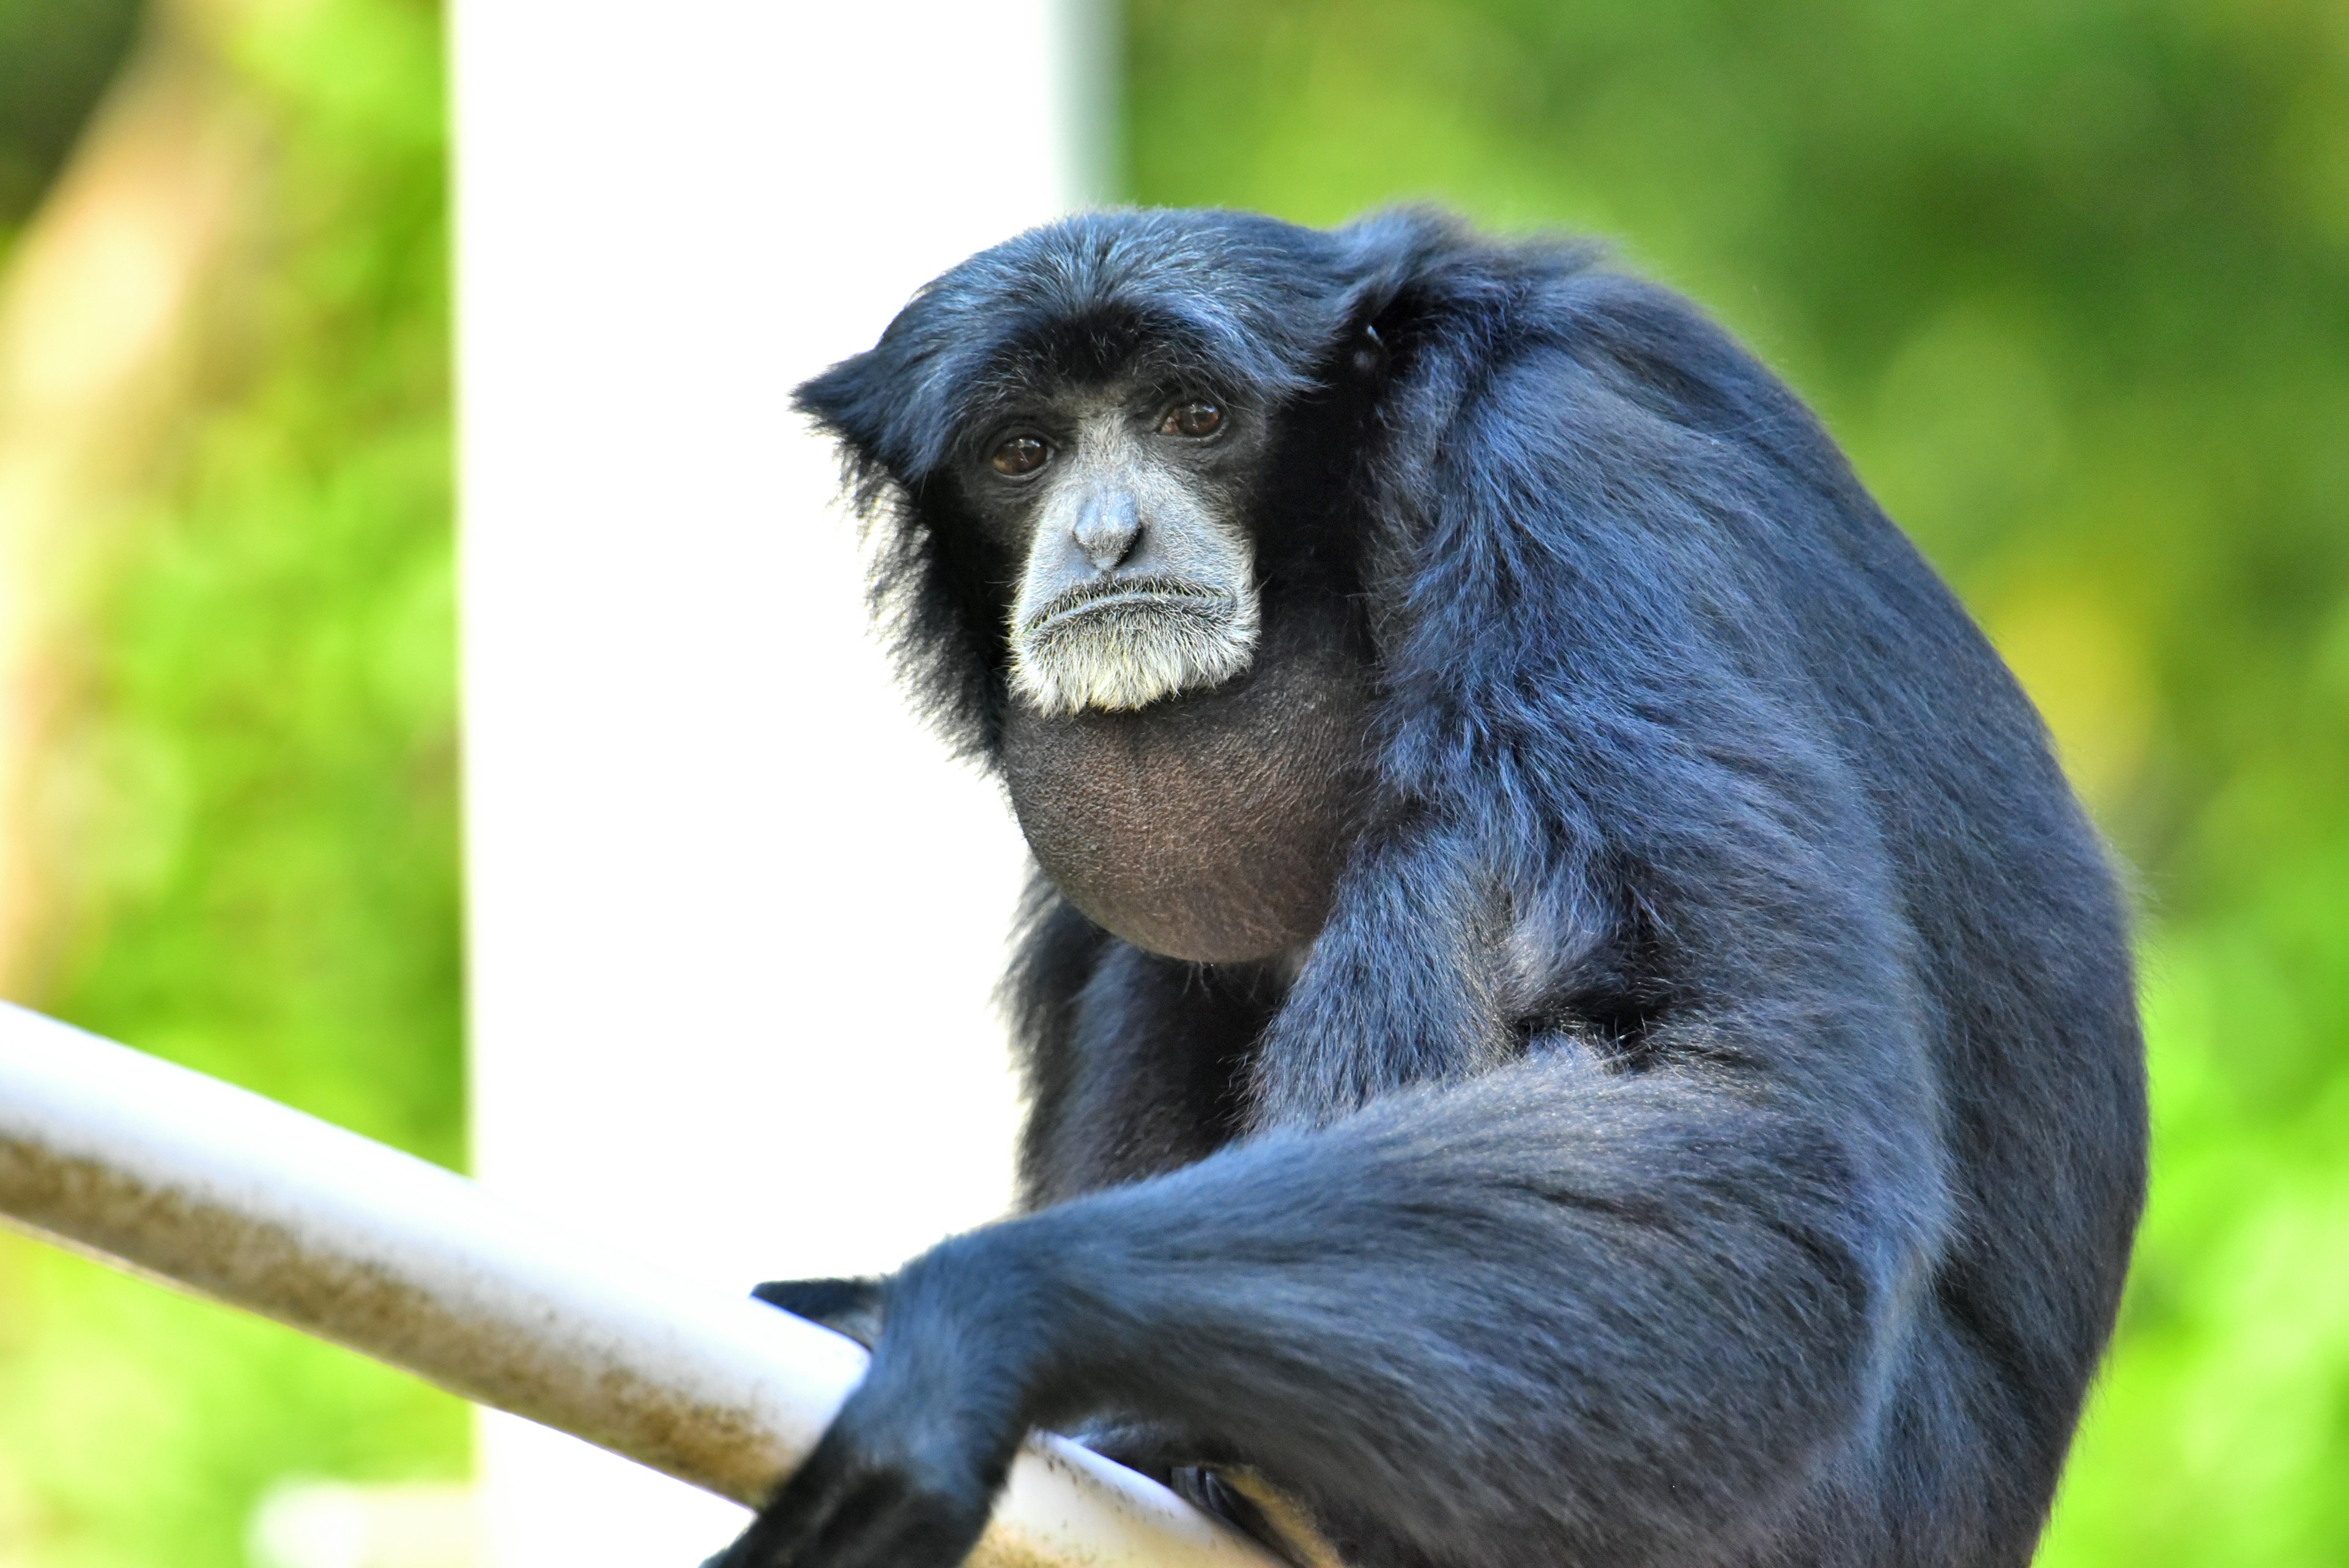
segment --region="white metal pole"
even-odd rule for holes
[[[756,1503],[809,1449],[862,1372],[865,1353],[845,1338],[744,1298],[695,1287],[582,1241],[497,1200],[461,1177],[221,1082],[0,1002],[0,1215],[104,1259],[322,1336],[422,1376],[462,1396],[561,1429],[741,1503]],[[1272,1568],[1272,1559],[1149,1481],[1058,1438],[1041,1437],[1024,1451],[975,1563],[979,1568]]]

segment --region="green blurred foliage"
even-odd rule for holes
[[[2140,880],[2158,1138],[2155,1190],[2121,1333],[2041,1558],[2045,1564],[2334,1564],[2349,1557],[2349,9],[2333,0],[1133,0],[1128,8],[1130,190],[1146,203],[1242,205],[1322,223],[1398,200],[1433,199],[1506,230],[1557,225],[1612,238],[1628,263],[1688,290],[1750,340],[1821,410],[1873,488],[1969,598],[2046,711],[2074,776]]]
[[[210,286],[201,379],[89,590],[74,710],[43,779],[82,851],[58,914],[70,929],[35,1002],[73,1022],[232,1079],[448,1164],[461,1158],[460,951],[457,844],[444,118],[439,15],[417,0],[321,0],[225,12],[213,36],[228,109],[263,140],[261,183],[228,274]],[[289,1475],[380,1480],[464,1473],[468,1419],[460,1402],[343,1352],[10,1237],[0,1239],[0,1564],[232,1568],[244,1562],[247,1517],[261,1489]]]
[[[334,0],[313,5],[261,8],[227,40],[243,95],[271,121],[260,232],[245,236],[220,294],[230,339],[207,350],[221,380],[183,417],[146,514],[132,520],[90,612],[97,669],[88,732],[66,738],[67,756],[88,754],[91,908],[45,1003],[61,1015],[452,1165],[461,1158],[461,1059],[455,777],[455,688],[444,155],[437,16],[411,0]]]

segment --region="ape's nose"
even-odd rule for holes
[[[1085,501],[1072,532],[1073,539],[1097,570],[1105,573],[1116,568],[1131,554],[1141,531],[1138,505],[1131,492],[1117,490],[1093,494]]]

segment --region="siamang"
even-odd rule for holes
[[[977,255],[922,289],[877,343],[800,388],[798,404],[838,441],[876,544],[875,598],[916,696],[956,741],[1000,772],[1039,867],[1007,992],[1029,1094],[1019,1214],[941,1244],[885,1280],[779,1282],[759,1293],[871,1342],[871,1368],[812,1455],[719,1560],[728,1568],[947,1568],[968,1552],[1025,1432],[1066,1429],[1175,1485],[1298,1560],[1388,1565],[2023,1564],[2030,1557],[2120,1293],[2146,1175],[2142,1048],[2116,880],[2015,680],[1798,400],[1694,307],[1564,243],[1494,241],[1419,211],[1321,232],[1231,213],[1122,212],[1071,217]]]

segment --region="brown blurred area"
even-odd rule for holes
[[[221,28],[235,0],[155,0],[119,76],[91,108],[77,147],[16,243],[0,288],[0,608],[5,678],[0,717],[0,992],[36,999],[51,988],[61,933],[74,925],[80,856],[126,826],[107,821],[72,775],[89,765],[81,733],[92,699],[90,596],[123,547],[142,493],[167,462],[172,431],[207,386],[233,374],[236,336],[220,326],[238,310],[236,258],[254,265],[263,136],[219,57]]]

